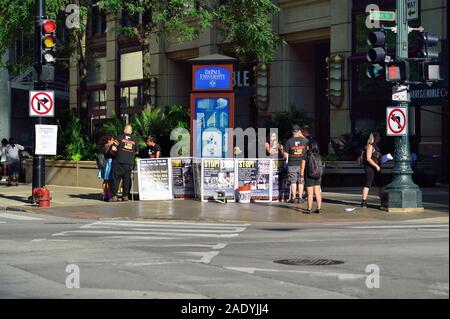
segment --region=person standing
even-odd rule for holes
[[[108,201],[112,198],[111,181],[111,175],[113,160],[115,153],[112,149],[115,140],[113,135],[109,134],[104,137],[103,142],[103,148],[102,148],[104,159],[104,166],[99,169],[98,177],[103,179],[102,188],[102,197],[103,201]]]
[[[25,150],[23,146],[18,144],[15,144],[12,138],[10,138],[9,143],[6,150],[6,158],[8,169],[8,175],[9,177],[7,186],[11,186],[11,181],[14,181],[16,186],[20,185],[19,184],[20,166],[20,151],[21,151]]]
[[[314,213],[319,214],[322,204],[321,185],[321,181],[323,173],[323,167],[322,162],[320,156],[320,152],[318,144],[314,141],[310,141],[308,145],[308,149],[306,155],[302,160],[301,165],[301,174],[304,179],[305,186],[307,189],[308,198],[307,199],[307,210],[303,213],[308,214],[312,213],[312,208],[314,197],[314,195],[316,199],[317,207]]]
[[[288,180],[291,186],[291,199],[287,202],[295,203],[295,200],[297,192],[297,183],[299,187],[299,197],[296,202],[299,203],[302,201],[302,197],[304,186],[301,176],[300,168],[301,162],[306,152],[306,148],[308,141],[303,135],[299,126],[294,124],[292,128],[292,133],[293,137],[289,139],[286,143],[284,154],[288,159]]]
[[[379,132],[372,132],[369,137],[363,153],[363,165],[365,173],[365,183],[363,188],[362,195],[361,207],[368,207],[366,202],[369,192],[370,188],[374,181],[377,188],[378,194],[381,200],[382,191],[381,170],[381,165],[380,161],[381,155],[378,145],[381,139]]]
[[[267,140],[265,144],[266,156],[271,157],[269,158],[275,159],[282,158],[284,153],[283,149],[283,145],[278,142],[278,138],[277,133],[273,132],[272,132]]]
[[[161,148],[156,142],[156,138],[152,136],[148,136],[146,142],[147,146],[142,153],[142,158],[160,158],[161,154]]]
[[[134,165],[135,157],[138,152],[138,146],[137,141],[133,135],[132,137],[132,125],[126,125],[122,134],[119,135],[110,149],[117,154],[112,169],[112,197],[109,202],[117,202],[118,200],[117,195],[120,183],[123,179],[123,184],[122,201],[128,201],[131,183],[131,175]]]
[[[0,177],[1,181],[6,181],[8,175],[7,174],[7,164],[6,155],[8,143],[8,140],[5,138],[3,138],[1,142],[0,149],[0,167],[2,170],[2,174]]]

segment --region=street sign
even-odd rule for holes
[[[410,21],[414,21],[419,19],[419,0],[407,0],[407,20]]]
[[[395,11],[370,11],[369,15],[369,19],[375,21],[396,21],[396,16]]]
[[[404,136],[408,135],[408,129],[407,116],[408,112],[407,108],[403,107],[387,107],[386,110],[387,120],[386,118],[387,123],[386,127],[388,136]]]
[[[54,117],[54,91],[30,91],[29,98],[29,117]]]
[[[408,88],[406,85],[401,85],[397,86],[394,86],[392,89],[392,99],[393,101],[404,102],[410,102],[410,100]]]

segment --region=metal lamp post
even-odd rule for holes
[[[386,188],[383,194],[381,204],[382,208],[390,212],[418,212],[423,211],[422,202],[422,192],[418,186],[412,181],[411,157],[410,152],[409,135],[404,136],[395,137],[395,148],[394,157],[393,180]],[[397,59],[408,59],[408,32],[407,9],[406,0],[396,0],[397,11],[396,12],[397,25],[396,52]],[[399,102],[397,106],[401,107],[408,108],[408,102]]]

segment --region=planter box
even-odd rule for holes
[[[76,187],[80,187],[101,188],[102,180],[97,177],[98,169],[95,161],[79,161],[81,162],[58,160],[60,161],[54,161],[46,160],[45,170],[46,176],[46,185],[54,185]],[[24,165],[25,171],[25,182],[32,183],[32,160],[27,160]]]

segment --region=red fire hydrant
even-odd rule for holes
[[[45,188],[37,188],[33,189],[33,197],[37,198],[37,201],[39,205],[39,207],[50,207],[50,201],[51,199],[50,192],[48,189],[44,187]]]

